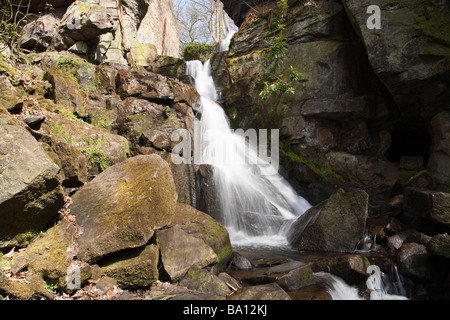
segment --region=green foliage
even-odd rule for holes
[[[27,6],[23,3],[22,9],[26,12],[21,12],[17,10],[17,5],[13,5],[11,0],[2,0],[0,6],[0,41],[13,50],[16,49],[17,43],[20,38],[22,34],[23,25],[29,21],[32,16],[28,11],[31,1],[29,1]],[[0,50],[4,50],[6,48],[0,48]]]
[[[287,38],[285,34],[286,25],[282,21],[285,17],[289,7],[287,1],[288,0],[280,0],[278,3],[278,13],[279,17],[274,18],[268,27],[268,31],[264,35],[265,38],[271,39],[267,44],[268,49],[266,51],[262,64],[266,70],[260,74],[255,84],[255,89],[259,91],[259,95],[262,100],[266,100],[270,97],[285,94],[295,94],[296,90],[296,86],[300,86],[301,90],[305,91],[306,87],[303,83],[303,75],[295,68],[291,66],[290,67],[287,75],[277,74],[283,60],[287,53],[288,49]],[[279,34],[273,38],[272,34]]]
[[[109,160],[105,154],[102,150],[102,146],[107,142],[102,139],[97,139],[94,137],[87,137],[84,142],[85,142],[85,146],[81,150],[86,156],[88,163],[88,169],[90,169],[97,165],[103,172],[107,168],[112,165]]]
[[[187,44],[186,44],[184,48],[183,49],[182,56],[185,61],[198,60],[204,61],[209,59],[211,55],[215,52],[216,48],[216,46],[211,44],[195,42],[191,42]]]

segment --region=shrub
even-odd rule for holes
[[[196,60],[205,61],[209,59],[215,51],[216,50],[216,46],[212,44],[202,43],[196,42],[192,42],[185,45],[185,46],[182,53],[183,59],[186,61]]]

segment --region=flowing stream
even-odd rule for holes
[[[218,98],[216,87],[211,72],[210,60],[203,63],[199,61],[187,61],[187,74],[193,77],[196,89],[201,96],[200,119],[194,126],[194,163],[199,164],[210,164],[214,169],[214,181],[221,214],[222,222],[227,229],[233,246],[267,250],[271,248],[290,250],[286,237],[286,231],[291,223],[312,206],[305,199],[298,195],[285,179],[277,171],[277,159],[268,158],[266,153],[261,154],[261,149],[248,141],[248,136],[231,129],[228,118],[220,105],[216,102]],[[327,284],[329,293],[333,300],[364,300],[358,294],[358,290],[346,284],[343,280],[328,273],[320,272],[314,275]],[[405,296],[389,295],[381,283],[375,283],[383,290],[376,290],[371,295],[371,299],[405,299]],[[217,51],[227,51],[232,34],[218,45]],[[258,141],[264,141],[267,148],[267,138]]]
[[[221,106],[217,102],[217,92],[211,73],[210,61],[203,62],[197,61],[187,61],[187,73],[195,79],[195,86],[201,97],[201,119],[195,126],[194,160],[196,164],[211,164],[214,168],[214,180],[223,223],[229,232],[233,245],[245,245],[282,246],[287,244],[285,232],[289,224],[311,207],[307,201],[296,193],[286,180],[277,173],[272,161],[267,156],[261,157],[260,149],[248,142],[243,134],[239,134],[231,130],[227,116]],[[219,50],[224,50],[223,46],[219,46]],[[260,139],[268,137],[257,137]]]

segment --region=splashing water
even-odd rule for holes
[[[214,180],[223,223],[229,232],[231,241],[235,245],[259,245],[280,246],[287,245],[285,230],[289,224],[311,207],[309,203],[297,194],[284,178],[279,175],[269,161],[258,154],[256,147],[249,144],[243,136],[232,131],[225,113],[221,106],[216,103],[217,97],[216,89],[211,73],[210,62],[187,61],[187,73],[194,78],[196,89],[201,96],[201,119],[195,127],[195,141],[194,160],[196,164],[211,164],[214,168]]]

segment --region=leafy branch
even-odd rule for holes
[[[260,74],[255,84],[255,89],[259,91],[259,95],[262,100],[267,100],[269,97],[284,94],[295,94],[295,86],[299,84],[302,91],[306,91],[306,85],[303,84],[304,80],[303,75],[297,69],[292,66],[289,69],[288,75],[276,74],[283,60],[287,53],[288,49],[287,38],[285,34],[286,25],[282,22],[286,17],[287,11],[289,7],[287,0],[278,0],[278,16],[271,19],[268,23],[268,31],[263,37],[268,38],[273,34],[279,34],[268,43],[268,48],[263,60],[262,64],[266,70]]]
[[[15,49],[18,41],[22,34],[23,25],[28,22],[32,16],[30,12],[30,8],[31,0],[20,0],[18,4],[13,4],[11,0],[1,0],[0,9],[0,41],[13,50]],[[2,47],[0,51],[6,50],[6,47]]]

